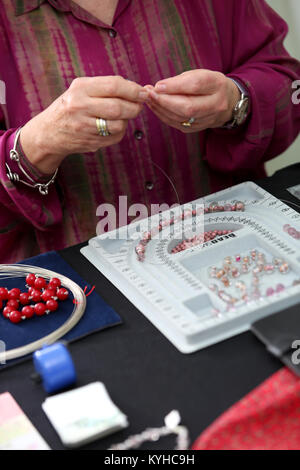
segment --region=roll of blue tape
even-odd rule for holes
[[[42,380],[43,386],[47,393],[52,393],[65,388],[75,383],[77,378],[74,364],[71,356],[66,346],[61,343],[56,343],[44,347],[33,354],[33,360],[36,371],[40,376]]]

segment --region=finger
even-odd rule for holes
[[[192,117],[196,118],[200,118],[204,116],[212,113],[215,105],[215,98],[212,96],[191,96],[177,95],[159,94],[154,92],[150,89],[149,95],[152,101],[163,108],[168,109],[168,111],[181,116],[181,121]]]
[[[179,75],[162,80],[156,83],[154,89],[159,93],[177,94],[188,95],[199,95],[212,94],[216,89],[220,73],[202,69],[200,70],[194,70],[185,72]]]
[[[177,129],[180,129],[180,125],[178,121],[173,120],[168,117],[163,111],[159,110],[154,106],[149,106],[149,107],[151,110],[159,119],[161,121],[167,125]]]
[[[173,113],[174,112],[168,110],[168,109],[161,106],[157,103],[153,101],[152,102],[148,102],[147,105],[151,110],[155,110],[156,113],[160,113],[162,114],[171,121],[178,122],[182,122],[183,118],[179,114]]]
[[[147,97],[147,93],[142,86],[132,81],[127,80],[120,76],[101,76],[97,77],[79,77],[72,82],[72,87],[85,87],[88,95],[92,97],[116,97],[135,102],[145,101]]]
[[[148,106],[152,112],[164,122],[167,124],[172,125],[179,125],[180,121],[180,120],[171,118],[169,114],[170,113],[166,113],[165,110],[153,104],[148,104]]]
[[[153,104],[149,105],[148,106],[155,115],[163,122],[185,133],[190,133],[199,132],[212,127],[211,124],[214,120],[214,115],[207,116],[202,119],[197,119],[197,121],[193,123],[191,127],[186,127],[182,125],[182,121],[175,120],[171,119],[167,113],[162,108],[158,107]]]
[[[104,119],[115,120],[123,120],[132,119],[136,118],[142,109],[142,104],[128,101],[118,98],[92,98],[87,101],[87,109],[90,116],[96,117],[100,117]]]
[[[119,134],[123,134],[126,130],[127,126],[127,121],[125,120],[106,120],[105,118],[106,124],[106,126],[107,130],[111,136],[115,136]],[[96,119],[91,118],[93,119],[89,119],[88,123],[88,127],[92,135],[96,135],[100,137],[102,137],[99,133],[96,122]]]

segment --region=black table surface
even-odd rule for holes
[[[127,429],[87,445],[83,449],[106,449],[114,443],[120,442],[130,435],[141,432],[147,427],[158,427],[162,425],[165,414],[174,409],[179,410],[183,422],[189,430],[191,443],[222,413],[283,366],[279,360],[270,355],[252,333],[247,332],[195,353],[187,355],[181,354],[121,293],[80,254],[80,249],[84,244],[63,250],[60,254],[86,281],[95,286],[97,291],[119,314],[123,320],[122,324],[88,336],[69,345],[78,376],[77,387],[99,380],[104,383],[112,399],[127,416],[130,424]],[[40,406],[47,396],[41,384],[34,383],[30,377],[34,370],[31,359],[21,363],[4,369],[0,374],[0,392],[9,391],[13,396],[52,449],[65,449]],[[285,189],[300,183],[300,163],[279,171],[274,176],[256,182],[262,187],[297,210],[300,203]],[[166,438],[156,443],[143,445],[143,449],[173,449],[174,443],[173,438]]]

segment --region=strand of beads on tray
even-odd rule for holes
[[[171,253],[173,254],[181,252],[201,244],[206,243],[218,237],[227,235],[233,232],[232,230],[210,230],[212,231],[207,231],[198,235],[193,236],[192,238],[186,239],[177,244],[172,250]]]
[[[145,257],[146,248],[151,239],[164,229],[164,228],[194,217],[201,216],[213,213],[224,212],[243,212],[245,209],[245,204],[241,201],[236,201],[231,204],[229,203],[221,204],[217,202],[213,202],[206,206],[201,205],[198,209],[188,209],[184,210],[176,217],[170,217],[170,219],[164,220],[151,230],[143,233],[141,239],[135,249],[138,261],[144,261]],[[219,236],[221,231],[208,231],[199,236],[199,240],[195,239],[193,246],[197,244],[203,243],[202,237],[206,238],[205,242],[211,240],[217,236]],[[222,236],[232,232],[230,231],[226,231],[222,230]],[[187,244],[192,243],[192,239],[185,240]],[[180,248],[178,245],[178,251],[183,251],[183,244]],[[174,253],[177,252],[175,246]]]
[[[26,276],[26,285],[27,291],[23,292],[18,288],[13,288],[9,290],[5,287],[0,287],[0,309],[2,309],[3,316],[8,319],[13,323],[18,323],[24,320],[31,318],[35,315],[39,317],[59,309],[59,301],[67,300],[69,293],[67,289],[61,286],[61,282],[59,278],[52,277],[47,284],[46,278],[30,273]]]

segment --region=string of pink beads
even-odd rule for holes
[[[23,292],[18,288],[13,288],[10,290],[4,287],[0,287],[0,307],[2,310],[3,316],[8,319],[13,323],[18,323],[22,321],[33,317],[34,315],[41,316],[57,310],[59,306],[58,301],[63,301],[67,299],[69,295],[68,290],[61,286],[61,281],[57,278],[50,279],[49,284],[43,277],[36,277],[32,272],[26,276],[26,282],[27,292]]]
[[[186,209],[176,218],[172,217],[168,220],[163,220],[158,226],[147,232],[144,232],[141,239],[135,248],[135,252],[137,256],[138,261],[144,261],[145,257],[146,248],[151,239],[164,229],[165,227],[173,225],[186,219],[205,214],[224,212],[228,211],[233,212],[237,211],[241,212],[245,210],[245,204],[241,201],[236,201],[232,204],[227,203],[223,205],[216,202],[212,202],[206,207],[201,207],[196,210]],[[227,234],[233,231],[208,231],[201,235],[183,241],[176,247],[172,251],[173,254],[183,250],[203,243],[212,240],[218,236]]]
[[[212,231],[207,231],[202,234],[198,235],[196,235],[193,237],[182,241],[173,248],[171,252],[173,254],[181,252],[193,247],[210,241],[215,239],[217,237],[226,235],[232,233],[232,230],[216,230]]]

